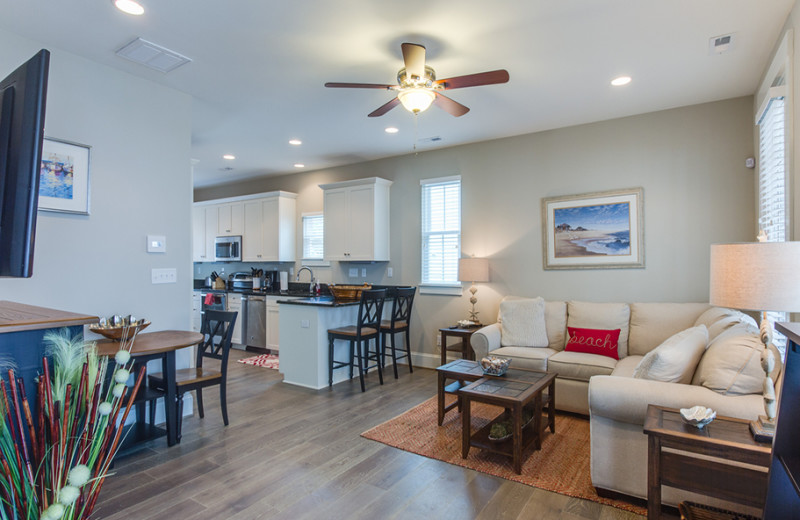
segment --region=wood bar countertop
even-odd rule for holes
[[[99,317],[46,308],[8,301],[0,300],[0,333],[5,333],[82,325],[97,322]]]

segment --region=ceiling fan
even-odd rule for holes
[[[356,88],[383,89],[397,91],[397,96],[368,115],[370,117],[382,116],[400,103],[412,113],[417,114],[427,109],[432,103],[457,118],[465,114],[471,109],[444,95],[440,91],[477,86],[504,83],[509,81],[509,73],[503,69],[437,80],[434,69],[425,64],[425,46],[405,42],[401,46],[405,67],[399,70],[397,76],[397,85],[358,83],[339,83],[331,82],[325,83],[325,87],[334,88]]]

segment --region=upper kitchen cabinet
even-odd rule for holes
[[[320,185],[324,192],[324,252],[326,260],[349,261],[389,261],[390,247],[390,228],[389,221],[390,197],[389,192],[392,182],[378,177]]]
[[[218,213],[217,236],[239,236],[244,235],[244,206],[242,202],[232,202],[218,205]]]
[[[295,260],[296,199],[296,194],[281,191],[272,193],[267,196],[244,202],[244,231],[242,249],[242,261],[252,261],[288,262]]]
[[[217,236],[242,236],[242,261],[263,262],[274,262],[295,261],[296,194],[282,191],[264,193],[196,203],[193,208],[193,262],[213,262],[215,257],[214,252],[214,241]]]
[[[194,205],[192,211],[192,217],[193,229],[192,240],[193,262],[210,262],[214,261],[214,240],[217,235],[218,227],[218,205]]]

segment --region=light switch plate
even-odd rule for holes
[[[163,268],[159,269],[151,269],[151,280],[152,284],[161,284],[176,283],[177,279],[177,268]]]
[[[165,236],[159,235],[147,235],[147,253],[166,253],[166,240]]]
[[[367,269],[365,268],[361,268],[361,277],[366,277],[367,275]]]
[[[349,269],[348,273],[349,277],[353,278],[358,276],[358,269],[356,268],[349,268]]]
[[[392,278],[393,276],[393,269],[392,267],[388,267],[387,270],[387,276],[388,278]]]

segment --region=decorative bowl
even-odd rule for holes
[[[713,410],[700,405],[689,408],[684,408],[680,409],[680,413],[684,422],[693,426],[699,429],[701,429],[716,418],[716,412]]]
[[[107,318],[101,318],[99,322],[89,326],[89,330],[110,339],[118,341],[126,340],[145,328],[150,325],[150,322],[144,319],[138,319],[131,315],[125,316],[115,315]]]
[[[489,356],[481,359],[480,363],[484,374],[495,376],[501,376],[505,374],[511,361],[509,358],[503,358],[495,356]]]

